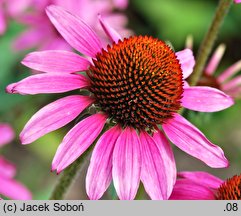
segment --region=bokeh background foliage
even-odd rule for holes
[[[160,39],[171,42],[175,50],[179,50],[184,48],[187,35],[192,35],[194,39],[194,53],[196,54],[199,45],[208,27],[218,2],[217,0],[208,1],[198,0],[172,0],[168,1],[162,0],[130,0],[129,6],[126,12],[129,19],[129,27],[138,35],[151,35]],[[236,105],[226,110],[216,113],[209,114],[186,111],[184,113],[187,118],[203,131],[206,136],[214,143],[222,147],[230,161],[230,167],[227,169],[213,169],[209,168],[199,161],[175,148],[174,149],[178,170],[201,170],[208,171],[224,179],[241,172],[241,101],[237,100]],[[30,51],[18,53],[13,51],[12,46],[12,42],[17,35],[24,30],[24,27],[15,22],[10,22],[9,27],[5,35],[0,38],[0,122],[8,122],[12,124],[18,135],[27,121],[35,112],[48,103],[60,97],[60,95],[42,95],[32,96],[10,95],[4,93],[5,86],[9,84],[20,80],[28,75],[30,71],[20,63],[25,54]],[[33,193],[35,199],[47,199],[58,177],[55,173],[50,172],[52,159],[59,144],[66,133],[76,122],[73,122],[65,127],[49,134],[39,139],[31,145],[24,146],[20,144],[18,137],[9,145],[0,150],[8,159],[13,161],[17,165],[18,171],[17,178],[29,187]],[[221,43],[225,43],[227,47],[224,57],[218,69],[218,73],[241,58],[241,53],[240,49],[241,45],[240,29],[241,17],[241,4],[232,7],[222,27],[215,45],[216,47]],[[83,171],[76,181],[67,195],[66,199],[83,199],[87,198],[85,192],[84,185],[86,168],[88,164],[88,159],[83,167]],[[109,195],[107,195],[103,198],[115,197],[114,189],[111,187]],[[146,198],[140,191],[138,198]]]

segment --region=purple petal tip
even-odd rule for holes
[[[11,83],[13,84],[9,84],[6,88],[6,90],[5,88],[6,93],[12,94],[17,93],[16,89],[15,91],[16,83]]]

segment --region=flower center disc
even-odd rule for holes
[[[108,114],[110,118],[124,126],[131,126],[137,129],[153,129],[153,125],[163,123],[166,119],[171,118],[173,112],[177,112],[180,107],[180,101],[183,90],[182,73],[179,62],[175,54],[168,45],[161,41],[148,36],[134,36],[107,47],[107,50],[102,50],[102,52],[97,54],[96,59],[93,61],[94,65],[89,67],[88,75],[91,81],[90,91],[94,94],[96,100],[102,111]]]
[[[241,200],[241,175],[238,176],[236,175],[229,179],[225,182],[219,187],[217,192],[216,195],[216,199],[219,200]]]

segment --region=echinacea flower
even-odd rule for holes
[[[56,30],[52,24],[49,20],[45,12],[45,7],[52,4],[58,5],[64,8],[74,14],[85,20],[93,29],[98,30],[101,28],[98,23],[96,23],[97,14],[101,13],[105,18],[125,35],[129,34],[130,31],[125,28],[127,21],[127,17],[122,13],[116,11],[114,12],[115,9],[122,9],[126,7],[129,1],[125,0],[67,0],[53,0],[35,1],[31,0],[32,2],[32,10],[26,13],[17,20],[26,26],[28,28],[18,37],[14,43],[14,48],[18,50],[22,50],[32,48],[37,48],[40,50],[45,50],[49,49],[54,50],[70,50],[71,48]],[[103,37],[103,41],[107,39]]]
[[[27,188],[21,183],[13,179],[16,173],[16,167],[11,163],[5,159],[1,156],[0,157],[0,195],[3,195],[12,199],[19,199],[24,200],[31,199],[31,194]],[[0,146],[9,142],[14,138],[14,133],[11,127],[7,124],[0,124]]]
[[[59,173],[79,157],[97,139],[107,121],[109,129],[100,136],[93,151],[86,179],[86,190],[90,199],[99,199],[108,187],[112,179],[118,195],[120,199],[134,199],[141,179],[150,199],[168,199],[176,179],[176,166],[172,150],[166,136],[178,147],[189,154],[201,160],[211,167],[225,167],[229,165],[221,148],[211,143],[200,131],[177,112],[181,106],[198,111],[211,112],[222,110],[232,105],[234,101],[222,92],[216,89],[208,87],[195,87],[183,86],[184,79],[190,75],[195,62],[191,50],[186,49],[176,53],[162,41],[146,36],[134,36],[123,39],[103,20],[99,17],[101,25],[112,42],[107,47],[103,47],[98,36],[85,22],[58,6],[49,6],[46,11],[50,19],[59,32],[71,46],[86,56],[86,58],[74,53],[66,51],[47,51],[29,53],[21,63],[35,70],[43,71],[44,73],[33,75],[18,82],[9,85],[6,89],[8,93],[30,94],[49,93],[59,93],[83,88],[89,90],[89,95],[71,95],[57,100],[38,111],[25,126],[20,135],[21,142],[27,145],[40,137],[65,125],[74,119],[87,108],[91,106],[95,109],[95,114],[90,114],[74,126],[66,135],[58,148],[52,163],[52,169]],[[87,71],[85,75],[77,72]]]
[[[178,173],[178,178],[175,185],[170,199],[175,200],[241,200],[241,175],[234,175],[233,177],[226,180],[225,181],[217,177],[205,172],[195,171],[197,172],[182,172]]]
[[[241,69],[241,60],[240,60],[232,65],[222,72],[217,75],[216,76],[215,72],[220,61],[224,53],[225,49],[225,45],[221,43],[215,51],[205,69],[202,77],[200,81],[199,80],[199,85],[211,86],[219,89],[226,93],[234,98],[240,98],[241,94],[241,75],[235,76]]]

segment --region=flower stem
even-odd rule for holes
[[[74,180],[77,176],[78,171],[79,171],[86,159],[89,155],[94,145],[90,145],[92,146],[87,150],[73,163],[67,168],[64,171],[58,182],[55,187],[49,199],[50,200],[60,200],[64,199],[64,197],[67,191],[74,181]]]
[[[228,12],[233,0],[220,0],[215,13],[214,17],[210,26],[199,48],[194,69],[194,71],[190,77],[190,85],[196,85],[202,74],[205,65],[217,37],[219,31],[224,19]]]

